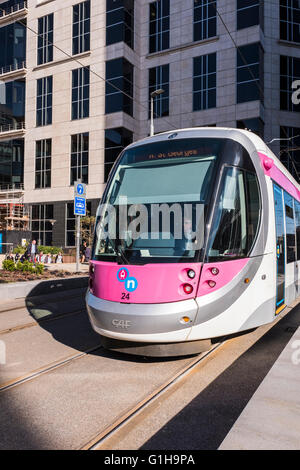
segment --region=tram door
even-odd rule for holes
[[[284,209],[283,200],[282,189],[274,184],[274,193],[275,213],[276,235],[276,244],[277,266],[277,278],[276,301],[276,315],[280,313],[285,306],[285,238],[284,215]]]

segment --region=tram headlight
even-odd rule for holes
[[[219,269],[215,267],[211,268],[211,273],[214,275],[218,275],[219,273]]]
[[[196,275],[195,271],[193,269],[189,269],[187,272],[187,274],[190,279],[194,279]]]
[[[216,286],[216,282],[211,280],[209,280],[208,283],[209,287],[214,288]]]
[[[187,283],[183,285],[183,287],[184,293],[188,295],[192,293],[193,292],[193,288],[189,283],[188,285]]]

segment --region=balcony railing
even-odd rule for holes
[[[0,193],[6,192],[4,193],[11,192],[23,192],[24,190],[24,184],[22,183],[14,183],[10,184],[0,184]]]
[[[11,72],[15,72],[24,69],[26,69],[26,63],[25,61],[21,61],[14,64],[7,66],[1,67],[0,70],[0,76],[7,74]]]
[[[5,9],[1,9],[1,3],[0,6],[0,19],[21,11],[27,9],[27,0],[22,0],[24,1],[21,1],[17,4]]]
[[[18,123],[6,124],[0,125],[0,134],[3,133],[26,130],[26,127],[25,122],[16,122]]]

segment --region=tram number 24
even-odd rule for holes
[[[121,295],[121,300],[130,300],[130,294],[128,293],[124,293],[124,291]]]

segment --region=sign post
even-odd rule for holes
[[[76,217],[76,271],[79,272],[80,244],[80,217],[86,215],[86,185],[80,182],[82,181],[78,181],[74,183],[74,214]]]

